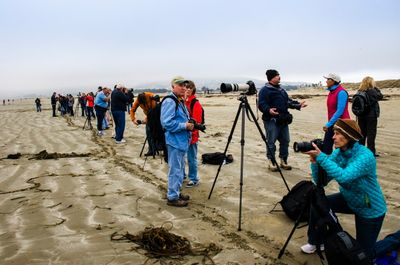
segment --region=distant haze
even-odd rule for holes
[[[167,86],[174,76],[180,75],[193,80],[200,86],[206,85],[201,80],[215,80],[215,84],[228,81],[237,82],[244,80],[266,81],[265,72],[269,67],[281,72],[282,82],[295,82],[324,83],[323,75],[332,72],[339,74],[344,82],[358,82],[368,74],[379,80],[400,78],[400,15],[400,0],[340,0],[334,1],[290,0],[278,1],[250,0],[246,1],[224,0],[185,1],[181,0],[117,0],[113,1],[99,0],[14,0],[0,2],[0,74],[1,98],[12,98],[38,94],[47,95],[52,92],[95,91],[98,86],[113,86],[119,82],[129,87]]]

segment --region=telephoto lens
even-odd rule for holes
[[[309,142],[294,142],[293,147],[294,151],[297,152],[307,152],[313,150],[315,150],[314,145],[313,147],[312,143],[316,144],[319,149],[322,149],[323,147],[323,140],[321,139],[315,139]]]

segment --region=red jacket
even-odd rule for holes
[[[330,120],[337,110],[337,106],[338,100],[337,96],[339,92],[343,90],[347,92],[340,84],[335,90],[329,92],[327,99],[328,117],[328,121]],[[348,111],[348,102],[346,102],[345,108],[343,113],[341,117],[339,118],[346,119],[350,119],[350,115]]]
[[[94,107],[94,99],[91,95],[87,95],[86,97],[87,103],[87,107]]]
[[[192,100],[197,97],[194,95],[193,95],[186,99],[186,100],[185,104],[189,112],[191,118],[193,118],[197,123],[201,123],[202,119],[202,107],[199,101],[196,102],[193,107],[193,110],[190,109]],[[191,144],[197,143],[199,138],[199,132],[198,130],[194,130],[193,129],[192,134]]]

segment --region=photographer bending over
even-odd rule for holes
[[[130,111],[130,117],[132,121],[135,125],[144,124],[146,124],[146,135],[149,146],[148,152],[144,155],[147,156],[151,156],[155,155],[157,150],[154,141],[153,137],[148,121],[148,116],[149,112],[155,108],[159,99],[160,98],[153,93],[149,92],[142,92],[144,93],[140,93],[134,102]],[[136,119],[135,115],[138,108],[139,107],[140,107],[145,115],[144,119],[140,121]]]
[[[367,147],[360,145],[358,141],[362,138],[361,130],[355,121],[350,119],[338,119],[333,128],[334,133],[333,138],[335,149],[330,156],[324,153],[313,143],[314,150],[306,152],[310,157],[313,181],[318,184],[318,164],[326,171],[328,183],[332,179],[336,180],[339,185],[340,192],[327,196],[331,208],[333,212],[338,213],[355,214],[356,239],[360,244],[371,259],[374,255],[373,249],[382,225],[386,211],[386,204],[379,184],[377,180],[376,169],[376,161],[374,155]],[[308,244],[301,247],[302,252],[310,254],[316,252],[316,244],[324,241],[321,235],[317,234],[315,227],[318,221],[315,214],[311,208],[308,230]]]
[[[267,147],[267,157],[269,161],[269,165],[268,168],[272,171],[277,171],[277,165],[274,164],[272,158],[275,158],[275,154],[276,148],[275,143],[277,139],[280,143],[279,156],[281,158],[280,165],[284,170],[291,170],[291,166],[287,164],[288,154],[288,148],[290,140],[289,129],[288,125],[292,123],[292,115],[288,112],[288,108],[291,108],[299,110],[307,106],[305,101],[300,102],[290,99],[286,91],[280,87],[280,74],[275,70],[267,70],[266,72],[268,83],[260,90],[258,108],[263,113],[262,117],[266,133],[268,146]]]

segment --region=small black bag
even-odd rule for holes
[[[337,231],[330,233],[328,231],[328,236],[325,242],[325,254],[329,265],[372,265],[372,261],[368,257],[359,244],[352,236],[345,231]]]
[[[300,221],[308,221],[309,217],[310,207],[310,195],[315,185],[310,181],[303,180],[298,183],[289,191],[287,195],[285,195],[279,203],[280,203],[283,209],[287,216],[293,220],[297,220],[302,212],[303,210],[303,214],[301,217]]]
[[[202,155],[202,163],[204,164],[221,165],[219,164],[226,162],[224,163],[228,164],[233,162],[233,156],[230,154],[224,156],[224,153],[219,152],[216,152],[212,153],[206,153]]]
[[[293,115],[288,112],[286,113],[281,113],[277,116],[276,121],[277,124],[280,125],[287,125],[292,123],[293,119]]]

